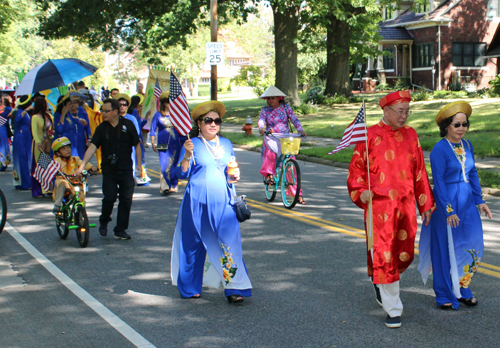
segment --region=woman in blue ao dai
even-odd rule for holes
[[[25,95],[18,98],[18,108],[14,118],[14,124],[13,155],[13,169],[14,185],[16,189],[27,190],[32,189],[31,170],[32,159],[31,146],[32,142],[31,125],[31,117],[27,109],[30,107],[31,97]]]
[[[228,188],[226,169],[234,151],[230,140],[219,136],[221,118],[225,112],[224,104],[216,101],[209,101],[201,104],[194,108],[191,115],[199,130],[198,136],[192,132],[191,140],[186,140],[180,155],[180,160],[177,166],[177,174],[181,179],[190,178],[178,213],[174,236],[171,263],[171,274],[173,285],[177,286],[182,298],[200,298],[203,285],[218,288],[222,282],[224,286],[224,292],[229,303],[242,303],[245,297],[251,296],[252,287],[242,255],[242,249],[240,229],[235,210],[232,205],[232,189]],[[234,176],[239,180],[239,170]]]
[[[179,154],[186,137],[182,137],[172,125],[169,112],[169,92],[167,91],[160,96],[160,110],[154,114],[150,130],[151,141],[153,150],[158,153],[159,157],[161,171],[160,186],[160,193],[166,194],[176,192],[178,188],[178,178],[176,172],[176,166],[179,159]],[[160,144],[160,148],[157,148],[157,144]]]
[[[428,226],[422,228],[419,245],[420,253],[419,270],[425,283],[432,269],[433,274],[433,284],[437,305],[442,309],[459,309],[459,302],[471,307],[479,304],[470,288],[472,278],[482,261],[484,248],[482,222],[479,214],[483,213],[491,219],[492,215],[483,198],[477,171],[475,165],[473,147],[469,140],[463,138],[470,125],[469,118],[472,112],[471,106],[467,102],[459,101],[448,104],[442,108],[435,119],[439,126],[442,139],[434,147],[430,157],[434,187],[433,191],[436,202],[436,208]]]
[[[78,117],[78,107],[80,98],[76,97],[71,97],[67,94],[59,101],[58,106],[54,115],[55,129],[55,133],[53,139],[57,139],[61,137],[67,137],[72,144],[78,144],[78,129],[80,121]],[[72,146],[72,156],[80,157],[78,151],[78,146]],[[72,114],[71,110],[74,110]]]
[[[11,103],[12,101],[10,96],[2,96],[2,109],[0,110],[0,114],[6,121],[0,127],[0,171],[5,171],[11,161],[11,154],[7,127],[10,119],[12,110]]]

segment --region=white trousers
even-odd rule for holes
[[[383,307],[387,314],[391,317],[401,316],[403,311],[403,305],[400,299],[399,281],[389,284],[377,284],[379,288],[381,296]]]

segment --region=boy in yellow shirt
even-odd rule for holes
[[[72,175],[83,161],[77,156],[71,156],[71,141],[66,137],[60,137],[53,142],[52,147],[53,152],[58,157],[54,160],[61,165],[60,171],[68,175]],[[55,181],[53,194],[53,198],[55,202],[53,213],[57,215],[61,209],[63,197],[68,190],[73,196],[74,194],[72,186],[62,175],[58,174]],[[98,169],[90,163],[87,163],[84,169],[95,171]],[[79,193],[84,200],[84,194],[81,190]]]

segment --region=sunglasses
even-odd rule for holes
[[[119,103],[120,106],[128,106],[128,104],[126,103]]]
[[[462,123],[456,123],[451,125],[455,128],[459,128],[461,126],[465,128],[467,128],[469,126],[469,122],[466,122]]]
[[[205,117],[204,119],[204,123],[207,125],[209,125],[213,123],[218,126],[220,126],[222,122],[222,120],[223,119],[219,118],[214,119],[210,117]]]

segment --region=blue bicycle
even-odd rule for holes
[[[278,189],[280,189],[283,204],[286,208],[291,209],[296,205],[299,199],[301,188],[301,178],[299,165],[295,159],[290,157],[299,153],[301,133],[289,133],[291,134],[265,132],[264,135],[268,137],[268,145],[275,153],[280,154],[276,162],[276,173],[273,177],[273,183],[268,182],[268,178],[264,177],[265,192],[267,201],[272,201],[275,199]]]

